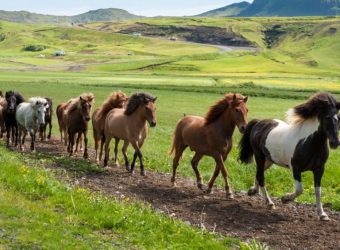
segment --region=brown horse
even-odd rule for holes
[[[80,96],[76,102],[72,102],[66,109],[64,112],[64,118],[63,122],[67,129],[68,146],[67,149],[71,157],[72,156],[74,147],[75,139],[76,134],[78,134],[77,142],[82,135],[84,139],[84,158],[88,158],[87,144],[88,140],[87,137],[88,123],[90,119],[90,115],[92,104],[95,96],[91,93],[85,93]]]
[[[62,103],[57,106],[56,113],[58,121],[59,128],[61,141],[65,140],[64,141],[64,145],[66,146],[68,141],[67,136],[66,117],[65,112],[72,104],[76,103],[79,98],[73,98],[64,103]]]
[[[248,110],[246,104],[248,98],[238,94],[229,93],[210,108],[205,118],[197,116],[186,116],[178,122],[174,134],[173,143],[171,153],[174,153],[173,166],[173,175],[171,181],[175,187],[176,170],[184,150],[188,147],[196,153],[191,162],[192,167],[196,175],[198,188],[203,189],[202,179],[197,165],[204,155],[211,156],[216,162],[215,170],[208,184],[207,193],[211,192],[214,182],[221,170],[224,179],[227,198],[233,198],[233,193],[228,181],[228,174],[226,169],[224,163],[232,147],[232,136],[236,125],[240,132],[244,133],[247,123],[247,116]]]
[[[105,127],[104,131],[105,137],[105,151],[104,166],[107,168],[109,156],[109,149],[110,141],[115,137],[115,163],[118,164],[117,154],[119,141],[124,139],[124,144],[122,150],[124,156],[126,169],[132,173],[133,173],[137,155],[140,161],[141,175],[144,176],[145,172],[142,157],[141,148],[147,135],[148,130],[147,121],[151,127],[156,127],[155,102],[157,98],[145,93],[134,93],[129,99],[126,109],[114,109],[108,113],[105,123]],[[129,163],[126,152],[129,143],[131,143],[135,151],[130,171]]]
[[[104,130],[105,124],[105,120],[107,115],[112,109],[117,108],[123,108],[124,105],[128,99],[127,95],[120,91],[116,91],[118,92],[113,92],[103,103],[101,107],[95,110],[92,115],[93,134],[94,138],[96,157],[96,162],[98,163],[101,161],[102,157],[103,146],[105,142]],[[99,142],[100,140],[100,152],[98,155],[98,150]]]

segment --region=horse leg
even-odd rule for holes
[[[84,159],[88,159],[88,146],[87,148],[88,144],[87,131],[86,131],[82,134],[84,134],[84,156],[83,154]]]
[[[23,143],[21,139],[22,131],[22,129],[20,125],[19,127],[19,136],[18,134],[19,140],[19,147],[20,151],[23,151],[22,143],[23,145]]]
[[[15,126],[13,126],[12,129],[12,136],[11,141],[12,139],[12,146],[14,143],[14,146],[16,146],[15,143],[16,143],[15,136],[16,132],[17,132],[15,128]]]
[[[35,143],[34,145],[35,139],[35,134],[32,128],[29,128],[29,132],[31,139],[31,144],[30,148],[33,153],[35,150]]]
[[[6,136],[7,136],[6,146],[9,147],[10,136],[11,132],[11,129],[8,125],[6,128],[7,132]]]
[[[93,133],[95,148],[95,155],[96,163],[99,164],[100,160],[99,162],[98,147],[99,143],[99,139],[95,130],[94,129]]]
[[[145,176],[146,175],[143,162],[143,158],[142,154],[140,150],[140,148],[137,141],[135,141],[131,143],[135,150],[135,154],[137,155],[139,159],[140,163],[141,176]],[[134,156],[134,160],[132,164],[131,168],[132,172],[135,164],[135,155]]]
[[[78,135],[76,141],[76,145],[75,152],[78,152],[78,149],[79,143],[81,139],[82,133],[79,132],[77,135]]]
[[[257,180],[255,176],[254,186],[251,187],[248,191],[248,196],[253,196],[257,194],[258,194],[259,190],[259,185]],[[266,160],[265,163],[265,167],[264,171],[265,171],[270,168],[273,164],[271,161]]]
[[[116,166],[120,165],[119,164],[118,159],[118,147],[120,139],[116,138],[115,139],[114,155],[114,161]]]
[[[105,143],[105,137],[102,137],[100,140],[100,146],[99,161],[103,160],[102,159],[103,149],[103,147]]]
[[[293,168],[293,174],[295,181],[295,190],[293,193],[289,193],[285,195],[281,198],[281,200],[283,203],[287,203],[296,200],[294,199],[303,193],[303,188],[301,182],[301,172],[298,170],[294,170],[297,168]]]
[[[275,209],[275,206],[268,194],[265,185],[265,178],[264,174],[265,168],[265,156],[263,156],[255,155],[255,159],[257,167],[256,178],[257,182],[259,185],[261,189],[261,191],[265,199],[267,206],[268,204],[269,209]]]
[[[219,174],[220,170],[219,166],[216,164],[214,172],[211,178],[208,183],[208,187],[206,191],[206,193],[211,193],[213,185],[216,179]]]
[[[131,165],[131,169],[130,170],[131,174],[134,174],[134,169],[136,160],[138,155],[136,151],[135,152],[133,156],[133,159]]]
[[[179,164],[179,162],[183,153],[186,148],[186,146],[185,145],[181,143],[180,145],[175,145],[175,155],[173,161],[173,172],[171,180],[172,186],[175,187],[176,185],[176,174],[177,168]]]
[[[106,137],[105,142],[105,152],[104,163],[104,167],[108,167],[109,155],[110,147],[110,143],[112,138]]]
[[[75,138],[76,134],[74,133],[70,133],[70,131],[68,135],[69,145],[69,156],[72,156],[73,154],[73,150],[75,142]]]
[[[129,145],[129,141],[127,140],[125,140],[124,143],[122,150],[122,152],[124,157],[126,170],[129,171],[130,171],[129,161],[126,153],[127,149]]]
[[[200,160],[202,159],[203,155],[198,153],[196,153],[193,158],[191,162],[191,164],[196,176],[196,183],[198,188],[202,190],[203,186],[202,182],[202,178],[198,169],[198,165]]]
[[[52,125],[52,121],[49,121],[49,132],[47,138],[48,139],[50,140],[51,138]]]
[[[233,195],[232,190],[229,184],[228,177],[228,173],[225,167],[223,160],[222,155],[218,154],[220,155],[215,156],[214,158],[216,162],[216,163],[219,167],[219,168],[222,173],[224,179],[225,185],[225,189],[227,198],[232,199],[233,199],[234,196]]]
[[[324,171],[324,166],[313,171],[314,178],[315,194],[316,198],[317,212],[320,219],[320,220],[324,221],[328,221],[330,220],[327,214],[324,212],[322,203],[321,198],[321,181]]]

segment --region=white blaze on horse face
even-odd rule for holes
[[[288,124],[280,120],[274,120],[279,123],[275,128],[271,130],[267,137],[265,145],[266,148],[269,152],[272,160],[277,164],[284,167],[288,167],[292,168],[291,164],[291,160],[294,154],[297,145],[301,140],[306,139],[311,135],[317,131],[319,127],[319,122],[317,118],[313,119],[310,119],[297,124]]]
[[[338,123],[339,119],[337,114],[336,113],[334,116],[334,118]]]

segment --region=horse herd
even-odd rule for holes
[[[224,163],[232,147],[232,137],[236,126],[243,135],[239,144],[239,159],[242,163],[249,164],[254,157],[257,169],[254,186],[249,189],[248,195],[255,195],[261,190],[266,203],[270,209],[275,209],[274,204],[268,194],[265,185],[264,172],[274,164],[291,169],[295,182],[295,191],[282,197],[282,203],[292,201],[304,192],[301,182],[301,173],[308,170],[313,171],[317,211],[320,220],[330,220],[323,209],[321,201],[321,181],[329,152],[328,144],[332,149],[336,149],[339,145],[338,133],[340,125],[340,103],[329,93],[320,92],[310,97],[307,101],[290,109],[287,113],[287,122],[275,119],[255,120],[247,122],[248,109],[247,104],[248,97],[239,94],[227,93],[211,107],[205,117],[193,116],[186,116],[179,121],[175,129],[171,151],[173,155],[173,172],[171,180],[172,184],[176,186],[176,171],[183,152],[188,147],[195,152],[191,164],[196,176],[196,181],[198,188],[203,189],[202,179],[198,167],[199,162],[205,155],[214,158],[216,165],[205,192],[210,193],[217,177],[221,171],[224,181],[227,198],[233,198],[233,192],[228,180],[228,173]],[[156,126],[156,97],[146,93],[135,93],[129,97],[121,91],[112,93],[99,108],[92,113],[92,122],[96,163],[101,164],[104,145],[105,146],[104,167],[108,166],[111,139],[115,139],[114,156],[115,164],[118,164],[118,146],[121,139],[125,142],[122,148],[126,169],[133,174],[137,158],[139,158],[141,175],[145,176],[145,172],[141,150],[148,132],[147,122],[152,127]],[[20,150],[24,150],[25,138],[28,132],[31,137],[31,151],[35,150],[34,144],[37,131],[42,141],[51,138],[52,118],[52,102],[51,98],[31,97],[27,103],[19,92],[7,91],[4,97],[0,90],[0,118],[1,136],[6,132],[7,137],[6,144],[9,148],[10,142],[16,147],[19,141]],[[91,119],[91,110],[94,99],[94,95],[90,93],[85,93],[57,106],[56,111],[60,132],[61,140],[65,145],[70,156],[84,143],[84,158],[88,158],[88,140],[87,136],[88,124]],[[126,152],[130,143],[134,150],[131,166]],[[50,131],[46,137],[47,124]]]

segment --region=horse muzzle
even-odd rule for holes
[[[336,149],[339,145],[340,143],[338,139],[336,140],[331,140],[330,139],[329,144],[332,149]]]
[[[149,123],[150,125],[150,127],[155,127],[157,123],[155,122],[157,121],[153,121]]]
[[[244,134],[246,130],[246,125],[241,125],[240,127],[239,125],[239,130],[241,134]]]

